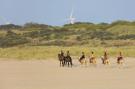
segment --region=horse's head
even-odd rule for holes
[[[61,56],[61,54],[58,54],[59,59]]]

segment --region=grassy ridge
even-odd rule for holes
[[[119,51],[123,52],[124,56],[129,57],[135,57],[135,28],[135,23],[133,20],[132,22],[128,21],[117,21],[109,24],[107,23],[101,23],[97,24],[91,23],[82,22],[78,22],[74,24],[67,24],[63,26],[51,26],[43,24],[33,23],[28,23],[22,26],[12,24],[4,25],[0,25],[0,58],[4,58],[25,59],[40,59],[57,58],[57,55],[61,49],[70,51],[72,56],[76,56],[78,57],[80,56],[82,51],[84,51],[85,52],[87,56],[89,56],[91,51],[94,51],[96,56],[98,57],[102,56],[106,46],[107,48],[110,56],[117,56]]]
[[[91,51],[94,51],[96,56],[97,57],[101,57],[103,54],[105,48],[101,47],[96,47],[82,46],[78,46],[66,47],[50,46],[27,46],[25,47],[20,47],[4,48],[0,48],[0,58],[4,58],[19,59],[19,60],[26,59],[24,60],[31,59],[48,59],[50,58],[57,59],[57,55],[60,51],[61,49],[65,51],[68,50],[69,50],[72,56],[80,57],[78,56],[80,56],[82,51],[86,53],[87,56],[89,56]],[[131,47],[108,47],[107,49],[109,53],[110,58],[111,57],[115,57],[117,56],[119,51],[122,51],[125,57],[135,57],[135,49],[134,51],[135,47],[133,46],[129,46]]]
[[[96,24],[92,23],[78,22],[74,24],[67,24],[63,26],[51,26],[43,24],[33,23],[28,23],[22,26],[14,25],[15,24],[4,25],[0,25],[0,47],[11,47],[20,45],[24,45],[47,46],[76,46],[83,45],[100,46],[111,46],[109,47],[117,46],[131,46],[135,45],[135,22],[125,21],[117,21],[110,24],[106,23],[102,23]],[[128,39],[128,43],[127,41]]]

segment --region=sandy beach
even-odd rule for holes
[[[135,73],[135,58],[126,58],[123,65],[118,65],[117,66],[115,58],[110,60],[111,64],[109,65],[102,65],[100,59],[98,59],[98,63],[95,67],[95,65],[81,66],[80,65],[77,60],[74,60],[74,65],[72,68],[64,67],[59,67],[59,61],[55,60],[31,60],[25,61],[27,60],[21,61],[13,60],[7,61],[9,60],[1,60],[0,63],[0,89],[135,89],[135,77],[134,79]]]

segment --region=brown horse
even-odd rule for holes
[[[60,66],[63,66],[64,67],[65,62],[64,58],[65,57],[60,54],[58,54],[58,58],[60,62]]]
[[[96,64],[96,59],[94,55],[94,52],[92,52],[92,54],[90,58],[89,59],[89,63],[92,64]]]
[[[87,63],[84,52],[82,52],[82,56],[79,58],[79,62],[81,63],[82,66],[83,64],[87,65]]]
[[[89,60],[90,64],[96,64],[96,58],[94,57],[90,57]]]
[[[120,52],[119,56],[117,58],[117,63],[119,64],[123,64],[123,59],[122,52]]]
[[[70,65],[72,68],[73,63],[72,62],[72,57],[71,59],[69,51],[67,51],[67,55],[65,56],[64,57],[64,52],[62,50],[60,54],[58,54],[58,58],[60,62],[60,66],[63,66],[63,68],[66,64],[69,68]]]
[[[72,68],[73,63],[72,62],[72,58],[70,56],[66,56],[65,58],[64,56],[64,65],[67,65],[68,67],[71,66]]]
[[[73,64],[72,63],[72,58],[69,56],[64,56],[60,54],[58,54],[58,58],[60,62],[60,66],[65,67],[63,66],[68,65],[68,67],[71,66],[71,68]]]
[[[102,64],[107,65],[105,64],[109,64],[109,61],[107,51],[106,52],[105,50],[104,55],[102,58],[101,56]]]
[[[104,58],[106,57],[101,57],[102,63],[102,64],[107,65],[105,64],[109,64],[109,59]]]

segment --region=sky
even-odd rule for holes
[[[4,24],[8,22],[16,24],[22,25],[28,22],[33,22],[46,24],[51,25],[62,25],[68,23],[68,19],[70,15],[72,9],[72,7],[74,11],[73,15],[76,19],[76,22],[91,22],[96,23],[105,22],[110,23],[114,21],[121,20],[125,20],[134,21],[135,19],[135,0],[0,0],[0,24]]]

